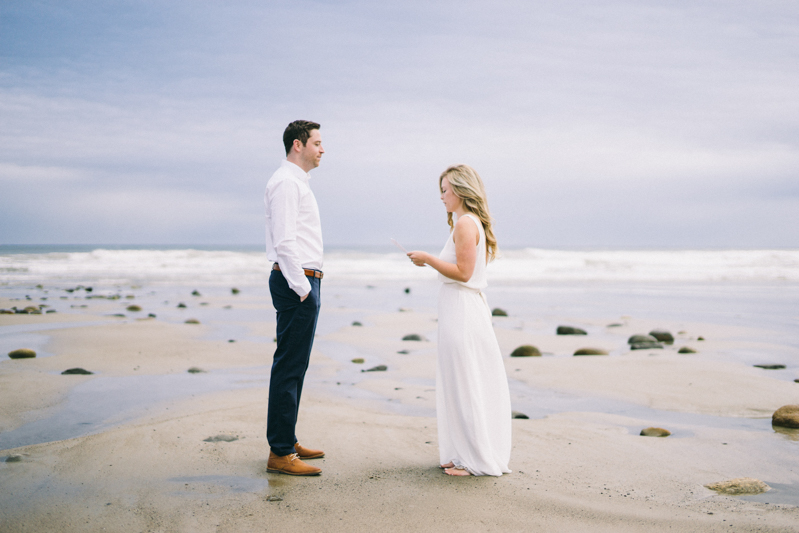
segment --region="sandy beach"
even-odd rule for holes
[[[439,471],[435,413],[435,313],[424,283],[405,296],[402,283],[375,287],[376,303],[370,306],[369,289],[332,285],[327,292],[302,404],[298,433],[307,445],[324,449],[327,457],[314,461],[324,474],[310,479],[266,473],[265,415],[274,326],[273,310],[264,289],[245,288],[236,296],[227,288],[210,288],[197,298],[186,287],[122,289],[118,300],[52,288],[47,301],[58,313],[35,315],[0,315],[2,347],[28,343],[40,353],[35,359],[0,360],[0,457],[0,530],[5,532],[78,531],[539,531],[799,531],[799,430],[774,430],[769,417],[780,405],[799,404],[799,352],[789,335],[757,327],[618,316],[537,315],[528,310],[507,309],[509,316],[493,318],[509,378],[514,409],[530,417],[513,420],[512,474],[500,477],[450,478]],[[703,485],[741,477],[762,479],[772,490],[755,496],[720,496]],[[661,349],[629,351],[627,337],[657,328],[672,331],[676,342]],[[0,298],[0,309],[40,302],[45,289],[28,291],[32,300]],[[783,370],[762,370],[745,361],[747,353],[789,366]],[[521,344],[536,345],[543,357],[511,358],[510,353]],[[587,336],[555,335],[559,323],[585,328]],[[586,347],[606,349],[608,356],[572,357],[574,350]],[[664,427],[673,434],[665,438],[639,436],[641,428]],[[94,375],[60,375],[74,366],[93,371]],[[696,348],[697,354],[678,354],[681,346]],[[402,341],[413,332],[427,340]],[[388,370],[362,372],[381,364]],[[347,299],[354,290],[367,296]]]

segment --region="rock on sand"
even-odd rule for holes
[[[698,352],[694,349],[686,346],[682,346],[678,351],[678,353],[683,354],[691,354],[696,353]]]
[[[733,495],[750,495],[759,494],[767,491],[771,488],[764,482],[754,478],[735,478],[735,479],[708,484],[704,487],[722,494]]]
[[[657,437],[667,437],[671,435],[671,432],[667,430],[662,428],[653,427],[649,427],[644,429],[640,431],[640,436]]]
[[[369,369],[361,370],[361,372],[369,372],[386,371],[388,366],[384,365],[378,365]]]
[[[653,337],[658,341],[670,345],[674,343],[674,338],[672,334],[668,331],[660,329],[654,329],[656,330],[650,331],[649,335]]]
[[[426,341],[426,339],[422,336],[418,334],[407,334],[409,335],[405,335],[402,339],[404,341]]]
[[[521,412],[517,411],[512,411],[511,415],[512,419],[529,419],[529,416]]]
[[[573,355],[576,356],[604,355],[608,355],[608,351],[596,348],[582,348],[575,351]]]
[[[22,348],[20,349],[14,350],[8,353],[8,357],[12,359],[35,358],[37,353],[34,350],[26,348]]]
[[[799,428],[799,405],[794,404],[792,405],[784,405],[775,411],[772,416],[772,425],[789,428]]]
[[[507,317],[508,315],[506,311],[500,308],[494,308],[492,311],[492,316],[498,316]]]
[[[530,345],[521,345],[514,350],[511,354],[511,357],[523,357],[540,356],[542,355],[540,351],[537,347]]]
[[[200,324],[200,321],[196,319],[192,318],[185,320],[185,324]]]
[[[79,367],[75,367],[77,368],[71,368],[66,370],[61,373],[63,375],[93,375],[94,373],[92,372]]]
[[[556,332],[557,335],[587,335],[586,331],[579,328],[568,326],[558,326]]]

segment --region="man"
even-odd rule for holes
[[[324,452],[303,447],[298,442],[295,432],[302,387],[310,356],[320,304],[320,285],[322,277],[323,245],[318,207],[309,183],[309,171],[317,167],[324,152],[319,131],[321,125],[308,121],[294,121],[284,130],[283,140],[286,151],[286,159],[268,181],[265,194],[267,258],[274,263],[269,282],[270,292],[277,316],[277,343],[271,371],[267,425],[267,437],[270,447],[267,471],[293,475],[318,475],[322,470],[304,462],[304,460],[324,457]]]

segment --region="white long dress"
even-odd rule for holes
[[[466,214],[477,226],[480,236],[474,273],[467,282],[458,282],[439,274],[439,279],[443,282],[439,293],[438,316],[438,347],[436,389],[438,437],[441,464],[453,463],[468,470],[471,474],[499,476],[510,471],[508,467],[511,448],[511,405],[506,373],[492,324],[490,310],[482,291],[486,286],[486,250],[484,229],[476,215]],[[451,234],[439,257],[446,262],[456,263],[455,245]]]

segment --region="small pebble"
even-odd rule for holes
[[[239,436],[220,434],[218,435],[209,437],[202,440],[205,442],[231,442],[239,440]]]
[[[384,365],[378,365],[369,369],[361,370],[361,372],[369,372],[386,371],[388,366]]]

